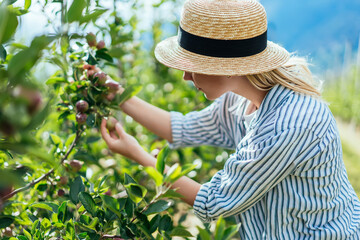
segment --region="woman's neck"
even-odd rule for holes
[[[234,78],[238,78],[236,82],[235,80],[233,83],[232,93],[233,92],[246,98],[247,99],[251,102],[248,109],[250,113],[260,108],[260,106],[268,91],[263,91],[258,89],[250,83],[250,82],[246,77],[242,76],[239,76]]]

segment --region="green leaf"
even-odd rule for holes
[[[209,232],[204,229],[203,229],[199,227],[197,227],[199,232],[198,236],[200,240],[211,240],[211,236]]]
[[[166,215],[163,215],[161,219],[159,225],[159,231],[167,231],[171,230],[172,226],[172,220],[170,216]]]
[[[103,201],[104,206],[108,209],[114,213],[120,218],[121,218],[121,213],[119,207],[119,202],[114,198],[110,196],[105,195],[101,195],[101,198]]]
[[[83,183],[82,178],[79,176],[77,176],[71,184],[70,187],[70,200],[75,204],[77,204],[79,199],[78,198],[79,193],[85,191],[85,187]]]
[[[72,22],[80,20],[82,17],[82,13],[84,9],[86,6],[86,1],[84,0],[74,0],[70,7],[67,15],[69,23],[70,22]]]
[[[145,170],[149,175],[155,182],[156,186],[158,186],[162,185],[163,181],[163,175],[156,170],[155,168],[151,167],[145,167]]]
[[[61,145],[60,144],[62,145],[62,141],[60,137],[54,134],[50,134],[50,138],[53,144],[57,146]]]
[[[124,91],[120,96],[118,93],[113,101],[113,103],[117,106],[121,105],[122,103],[134,96],[140,92],[142,88],[142,86],[128,86],[130,87],[126,87]]]
[[[59,208],[58,211],[58,220],[63,223],[65,223],[65,222],[67,218],[67,202],[63,202]]]
[[[96,65],[97,63],[96,58],[95,60],[94,55],[93,57],[91,53],[88,54],[88,59],[87,60],[88,64],[92,65]]]
[[[2,215],[4,216],[0,216],[0,229],[3,228],[5,228],[11,225],[14,221],[14,217],[9,215]]]
[[[93,199],[89,193],[85,192],[80,192],[78,197],[80,201],[83,205],[86,210],[93,216],[95,216],[96,212],[96,205]]]
[[[38,208],[47,210],[53,212],[54,212],[52,207],[47,204],[43,203],[33,203],[35,204],[31,204],[30,207]]]
[[[225,221],[222,216],[220,216],[216,224],[215,233],[215,240],[222,240],[223,238],[223,236],[225,228]]]
[[[91,21],[96,21],[98,17],[105,13],[108,10],[106,9],[97,9],[95,10],[89,14],[85,14],[87,15],[81,17],[79,20],[80,24]]]
[[[6,6],[0,6],[0,44],[2,44],[6,42],[12,37],[15,32],[18,25],[18,20],[16,14],[12,12],[10,12]]]
[[[153,213],[158,213],[164,211],[170,207],[171,205],[171,203],[164,200],[160,200],[150,205],[148,209],[143,212],[143,214],[148,215],[155,214]]]
[[[42,229],[46,231],[51,227],[51,223],[47,218],[43,218],[41,221],[41,225]]]
[[[12,84],[16,85],[18,82],[22,81],[22,75],[29,71],[34,65],[41,56],[41,51],[51,42],[55,39],[54,37],[41,36],[34,38],[29,48],[22,50],[12,57],[8,65],[8,70],[10,78]]]
[[[232,237],[236,234],[237,234],[240,226],[240,224],[238,225],[234,225],[229,227],[224,231],[223,238],[225,240],[231,240]]]
[[[178,193],[174,190],[170,189],[162,196],[165,198],[184,198],[184,196],[179,193]]]
[[[146,238],[146,239],[150,239],[151,240],[155,238],[151,235],[151,234],[149,230],[144,226],[142,224],[138,224],[137,226],[141,231],[141,232],[145,234]]]
[[[130,183],[135,183],[136,185],[136,182],[131,176],[126,173],[125,172],[124,179],[124,185],[126,185]]]
[[[29,8],[31,5],[31,0],[25,0],[24,8],[25,10],[29,9]]]
[[[181,168],[178,163],[177,163],[170,167],[171,168],[167,171],[166,176],[164,182],[172,182],[170,183],[174,182],[174,179],[178,179],[181,174]]]
[[[134,213],[134,205],[133,201],[129,198],[126,198],[125,208],[125,212],[126,212],[128,218],[132,218],[132,217]]]
[[[23,229],[23,232],[27,239],[28,240],[32,240],[32,237],[30,233],[25,229]]]
[[[158,155],[156,165],[156,169],[162,174],[164,173],[165,165],[165,161],[168,155],[170,150],[168,145],[167,145],[162,149],[161,150]]]
[[[22,235],[17,236],[17,239],[22,240],[30,240],[33,238],[28,238]]]
[[[130,183],[126,185],[125,186],[125,187],[129,196],[133,202],[134,201],[135,203],[139,203],[145,196],[147,192],[147,189],[144,187],[140,185],[134,183]]]
[[[76,138],[76,134],[74,133],[75,134],[71,134],[68,138],[65,143],[66,148],[68,149],[72,143],[75,139]]]
[[[6,60],[7,54],[6,50],[3,45],[0,44],[0,60],[1,58],[4,62]]]
[[[46,85],[56,84],[61,83],[67,83],[67,80],[63,77],[51,77],[46,81]]]
[[[180,237],[194,237],[190,232],[183,228],[177,227],[173,229],[170,234],[171,237],[177,236]]]
[[[110,62],[114,62],[113,61],[112,57],[108,54],[102,49],[97,51],[96,50],[96,54],[95,57],[97,58],[106,60]]]

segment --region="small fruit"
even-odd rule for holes
[[[80,124],[84,124],[86,123],[87,115],[84,113],[79,112],[79,113],[76,114],[76,120],[78,123],[78,124],[82,125]]]
[[[97,78],[97,83],[102,84],[100,85],[104,85],[106,83],[107,79],[107,74],[103,72],[98,72],[94,74],[93,77],[96,78]]]
[[[82,113],[87,111],[89,109],[89,105],[87,101],[83,100],[79,100],[76,104],[76,107],[77,111]]]
[[[95,70],[91,69],[89,70],[87,70],[87,78],[89,78],[89,79],[93,78],[93,77],[96,72]]]
[[[71,160],[69,163],[69,164],[74,172],[78,172],[81,168],[83,164],[84,163],[78,160]]]
[[[110,189],[103,194],[110,196],[112,195],[112,194]]]
[[[111,79],[107,79],[109,80],[106,80],[105,85],[107,88],[108,86],[109,92],[117,92],[119,90],[120,86],[121,85],[117,82]]]
[[[102,39],[101,42],[100,40],[96,46],[98,50],[103,49],[105,47],[105,43]]]
[[[96,35],[90,32],[90,33],[87,34],[86,37],[87,42],[90,47],[95,47],[97,45],[96,36]]]
[[[83,67],[84,70],[95,70],[95,66],[93,65],[88,64],[84,64]]]
[[[63,189],[59,189],[57,194],[58,194],[59,197],[61,197],[65,195],[65,191]]]
[[[59,182],[59,184],[63,186],[67,184],[68,182],[68,177],[64,176],[61,176]]]
[[[113,131],[115,130],[115,126],[117,122],[117,120],[113,117],[109,117],[106,123],[106,127],[109,131]]]
[[[13,96],[17,98],[21,98],[27,101],[27,109],[29,114],[32,115],[40,109],[42,102],[42,97],[40,93],[40,92],[35,89],[26,88],[22,86],[16,86],[13,91]]]
[[[108,93],[110,94],[106,95],[106,99],[109,101],[111,101],[115,98],[116,94],[117,93],[111,92],[113,93]]]
[[[13,186],[0,186],[0,199],[4,201],[5,200],[6,200],[11,197],[10,192],[11,194],[13,190]]]

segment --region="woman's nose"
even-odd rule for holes
[[[184,72],[183,77],[184,80],[188,81],[192,81],[193,79],[192,78],[192,74],[189,72]]]

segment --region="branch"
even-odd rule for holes
[[[110,239],[117,238],[122,239],[121,236],[115,235],[104,235],[100,238],[103,239]]]
[[[26,190],[30,188],[46,178],[50,175],[55,171],[55,168],[52,168],[51,170],[40,177],[38,179],[34,180],[23,187],[17,189],[8,194],[1,199],[3,199],[5,200],[13,196],[18,193]],[[77,130],[75,139],[73,141],[69,148],[61,160],[59,165],[60,165],[66,160],[76,144],[80,137],[82,132],[81,130]]]

